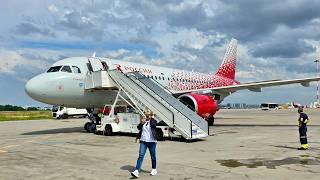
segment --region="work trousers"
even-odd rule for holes
[[[136,166],[136,170],[140,171],[146,151],[147,147],[149,150],[149,152],[151,157],[152,165],[152,169],[156,169],[156,142],[146,142],[140,141],[139,156],[137,160]]]
[[[308,144],[307,139],[307,126],[305,125],[303,125],[299,127],[299,130],[300,142],[303,146],[303,144]]]

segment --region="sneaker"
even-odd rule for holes
[[[139,178],[139,172],[140,171],[136,170],[132,172],[131,171],[131,175],[136,178]]]
[[[298,150],[307,150],[309,148],[299,147]]]
[[[157,170],[156,169],[152,169],[150,173],[151,176],[155,176],[157,174]]]

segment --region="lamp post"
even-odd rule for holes
[[[317,81],[317,93],[316,97],[317,101],[316,100],[317,104],[316,106],[318,107],[319,105],[319,81]],[[318,58],[314,61],[316,64],[316,69],[317,67],[316,71],[317,77],[319,74],[319,65],[318,65],[320,61]]]

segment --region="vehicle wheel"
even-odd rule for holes
[[[68,114],[63,114],[62,117],[62,119],[68,119]]]
[[[213,126],[214,124],[214,117],[209,118],[207,119],[208,123],[209,126]]]
[[[105,131],[102,133],[106,136],[112,136],[113,134],[112,126],[108,124],[108,125],[105,126]]]
[[[91,123],[88,127],[89,133],[94,133],[96,130],[96,125],[93,123]]]
[[[89,128],[92,123],[90,122],[86,122],[84,125],[84,129],[88,132],[89,132]]]
[[[161,128],[157,128],[156,130],[157,136],[157,140],[160,141],[164,141],[164,137],[163,132]]]

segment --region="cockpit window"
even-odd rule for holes
[[[81,72],[80,68],[76,66],[72,66],[73,73],[81,73]]]
[[[52,66],[54,67],[50,67],[48,71],[47,70],[48,74],[50,72],[58,72],[61,68],[63,66]]]
[[[70,66],[63,66],[63,69],[62,67],[61,72],[65,72],[72,73]]]

